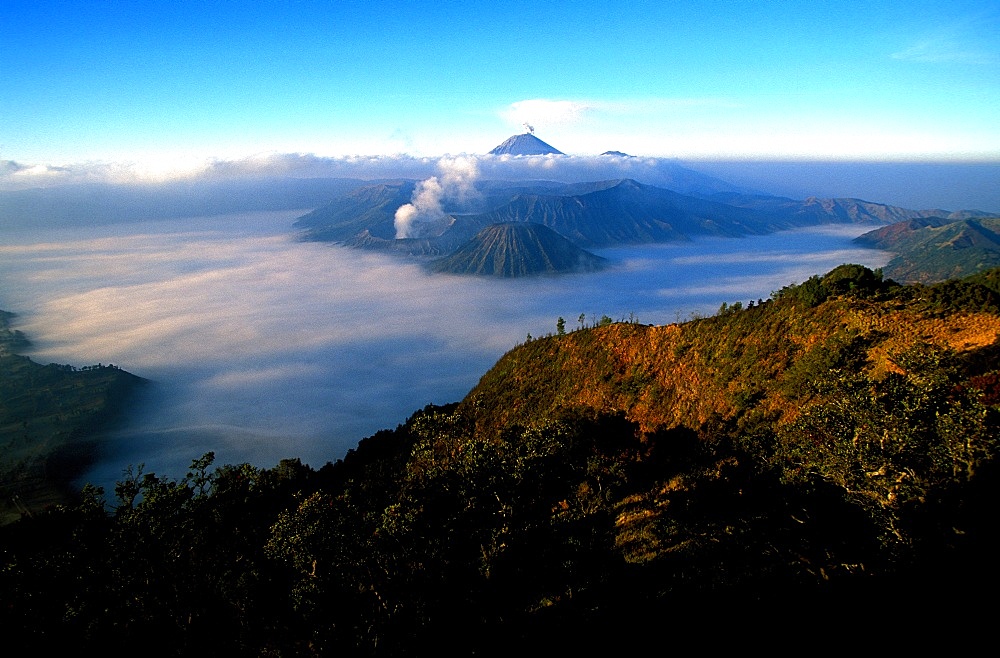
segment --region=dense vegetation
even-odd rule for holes
[[[87,486],[76,504],[59,506],[1,529],[0,619],[17,648],[242,655],[414,655],[620,651],[633,644],[675,647],[735,645],[795,650],[865,637],[868,646],[900,648],[938,636],[961,646],[988,631],[991,608],[979,602],[996,591],[997,422],[1000,404],[998,271],[936,286],[899,286],[862,266],[846,265],[753,303],[725,305],[716,316],[665,327],[606,322],[528,341],[506,354],[461,403],[419,410],[404,424],[369,437],[337,462],[315,469],[287,459],[273,468],[214,464],[212,453],[194,459],[188,476],[178,482],[133,468],[110,493]]]

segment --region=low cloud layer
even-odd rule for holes
[[[181,477],[191,460],[212,449],[221,463],[249,462],[268,467],[289,456],[316,466],[339,458],[362,438],[398,424],[421,406],[458,401],[503,353],[527,337],[552,333],[560,315],[572,329],[581,313],[591,322],[603,315],[661,324],[715,311],[722,302],[749,301],[846,261],[882,265],[882,252],[853,249],[846,234],[803,231],[765,237],[603,250],[616,266],[600,274],[506,281],[427,274],[418,264],[336,246],[295,241],[291,228],[295,213],[261,214],[41,232],[28,236],[0,235],[0,308],[18,313],[17,324],[34,341],[36,361],[85,365],[111,362],[156,383],[123,432],[103,442],[101,462],[86,478],[111,487],[127,465],[145,463],[146,470]]]
[[[310,154],[286,154],[274,153],[233,160],[214,160],[180,165],[173,171],[167,162],[153,168],[139,163],[88,163],[57,166],[0,161],[0,191],[84,183],[138,184],[152,185],[175,181],[215,181],[283,177],[302,178],[341,177],[368,180],[401,178],[422,179],[435,175],[453,179],[457,185],[472,174],[492,178],[516,180],[540,176],[570,182],[627,176],[648,178],[657,176],[662,164],[674,161],[655,158],[624,158],[605,156],[496,156],[485,154],[457,154],[431,158],[400,155],[324,157]]]

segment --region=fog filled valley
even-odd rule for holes
[[[613,266],[601,273],[509,280],[429,274],[415,262],[333,245],[298,241],[292,224],[304,211],[277,211],[4,233],[0,238],[0,307],[18,314],[13,323],[33,344],[27,354],[40,363],[115,364],[154,383],[119,428],[101,439],[97,464],[81,478],[111,489],[128,465],[146,464],[146,470],[181,478],[192,459],[212,449],[221,463],[251,463],[264,468],[294,456],[315,467],[340,458],[362,438],[399,423],[422,406],[459,401],[502,354],[528,337],[555,333],[557,318],[564,317],[567,330],[595,324],[601,317],[659,325],[714,313],[723,302],[746,304],[847,261],[879,268],[887,258],[884,252],[852,246],[849,240],[871,226],[830,226],[741,239],[703,239],[690,243],[600,249]]]

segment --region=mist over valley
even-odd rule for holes
[[[141,404],[129,413],[124,425],[101,440],[97,466],[82,479],[110,487],[129,465],[145,464],[146,470],[181,477],[192,458],[212,449],[221,463],[250,463],[265,467],[294,456],[315,467],[340,458],[361,439],[381,429],[394,427],[420,407],[460,400],[503,353],[528,337],[554,333],[560,316],[569,330],[604,317],[658,325],[714,313],[723,302],[750,302],[847,261],[878,267],[888,254],[850,244],[866,227],[831,226],[746,238],[706,238],[689,243],[634,246],[595,250],[611,264],[604,272],[511,280],[431,274],[419,264],[379,253],[299,240],[292,223],[306,212],[302,209],[5,233],[0,240],[1,305],[19,314],[14,323],[32,340],[31,358],[41,363],[114,364],[154,382]]]
[[[363,438],[402,422],[421,407],[460,400],[504,353],[526,339],[554,333],[560,317],[569,331],[609,319],[659,325],[712,314],[724,303],[749,303],[846,262],[880,268],[892,254],[851,242],[859,235],[903,217],[944,216],[957,209],[978,217],[977,203],[1000,205],[989,185],[947,210],[916,210],[861,200],[853,191],[879,193],[936,208],[952,197],[951,181],[1000,174],[1000,165],[827,164],[806,166],[692,162],[614,154],[590,157],[512,152],[519,144],[538,147],[524,135],[508,140],[505,152],[471,156],[338,158],[286,155],[246,161],[217,161],[190,179],[160,182],[116,182],[110,172],[91,167],[30,174],[48,185],[23,188],[24,172],[10,167],[0,201],[5,230],[0,236],[0,308],[17,313],[14,324],[32,340],[31,359],[79,366],[112,363],[153,383],[115,431],[100,439],[96,467],[83,477],[110,489],[130,464],[179,478],[193,457],[213,450],[222,464],[248,462],[263,468],[293,457],[315,467],[342,457]],[[440,272],[484,273],[482,261],[501,258],[469,243],[446,258],[467,237],[513,219],[536,232],[549,226],[564,244],[533,257],[547,263],[555,251],[577,250],[570,260],[592,259],[577,273],[509,279]],[[841,193],[839,198],[773,197],[756,186]],[[509,246],[502,256],[514,270],[531,260],[515,246],[526,240],[494,239]],[[922,175],[948,173],[929,186]]]

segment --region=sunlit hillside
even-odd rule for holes
[[[581,407],[619,411],[646,432],[677,425],[697,426],[715,418],[737,420],[748,414],[771,413],[780,424],[792,421],[817,394],[815,379],[841,368],[861,368],[875,379],[906,371],[900,363],[916,350],[944,350],[958,358],[975,358],[1000,337],[997,294],[980,284],[905,287],[885,282],[862,266],[844,265],[821,277],[785,287],[766,300],[722,307],[716,315],[679,324],[649,326],[624,321],[530,341],[505,355],[483,378],[462,404],[464,409],[476,409],[478,422],[492,429],[546,415],[559,409]]]

